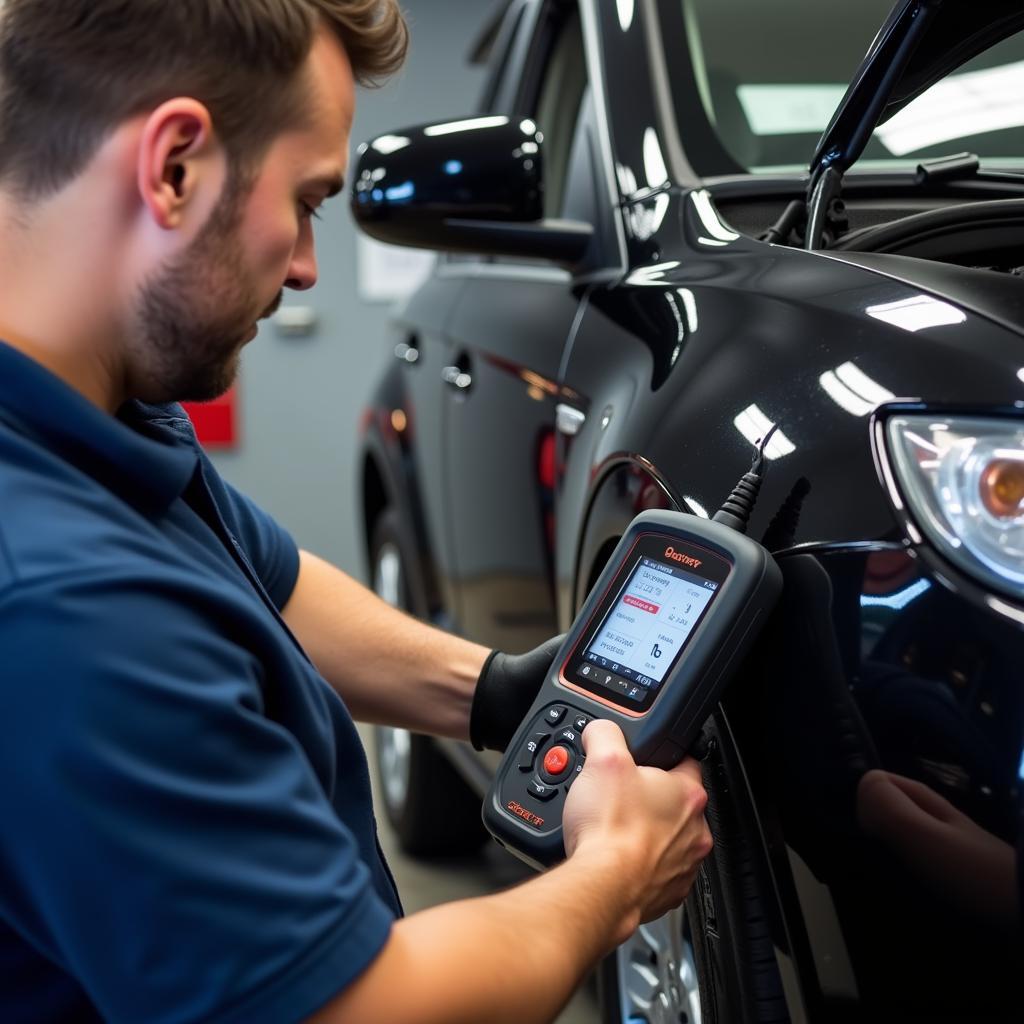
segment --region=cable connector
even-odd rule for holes
[[[741,478],[728,498],[710,520],[723,524],[741,533],[746,533],[747,526],[758,496],[763,479],[766,446],[774,433],[778,428],[777,424],[772,426],[760,443],[751,469]]]

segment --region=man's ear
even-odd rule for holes
[[[180,228],[190,212],[200,210],[206,205],[202,200],[209,197],[211,207],[221,191],[225,172],[223,151],[214,135],[211,115],[204,105],[190,98],[175,98],[164,103],[149,115],[143,128],[138,154],[137,185],[141,199],[160,228],[170,230]]]

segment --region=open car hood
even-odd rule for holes
[[[1024,2],[1020,0],[899,0],[874,40],[819,143],[810,167],[812,183],[830,166],[843,173],[859,158],[873,130],[936,82],[979,53],[1024,27]]]

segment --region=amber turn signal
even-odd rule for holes
[[[989,463],[982,473],[979,486],[980,496],[985,507],[991,514],[999,518],[1012,519],[1024,514],[1024,460],[1003,458],[998,458]]]

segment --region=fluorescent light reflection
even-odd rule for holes
[[[859,417],[869,414],[877,405],[891,400],[896,396],[868,376],[851,362],[846,362],[832,371],[828,371],[819,377],[819,383],[826,392],[839,406],[852,415]]]
[[[465,131],[484,129],[490,127],[497,127],[509,124],[509,118],[505,116],[493,116],[461,120],[432,126],[423,130],[427,137],[438,137]]]
[[[741,236],[725,226],[712,205],[710,193],[702,189],[691,193],[691,200],[701,222],[710,237],[699,239],[703,244],[724,245],[736,240]]]
[[[616,0],[617,9],[620,26],[623,32],[627,32],[630,28],[634,19],[635,9],[635,0]]]
[[[993,596],[989,595],[985,599],[987,604],[996,611],[1003,615],[1011,618],[1021,624],[1024,624],[1024,614],[1017,608],[1004,602]],[[1024,766],[1024,760],[1021,765]]]
[[[628,166],[621,163],[616,163],[616,174],[621,192],[624,197],[629,197],[638,191],[638,184],[635,172]]]
[[[670,206],[670,198],[664,194],[658,194],[650,204],[641,203],[633,205],[628,212],[628,218],[632,232],[638,240],[645,241],[653,236],[661,226]]]
[[[926,579],[920,579],[904,589],[889,595],[861,595],[860,600],[861,607],[875,607],[879,606],[886,607],[896,610],[901,610],[930,589],[931,585]]]
[[[682,349],[686,334],[683,318],[676,297],[671,293],[666,293],[664,297],[668,303],[675,319],[677,328],[677,335],[676,340],[670,360],[670,365],[674,366]]]
[[[734,425],[751,445],[759,445],[770,429],[775,425],[756,404],[749,406],[734,419]],[[794,443],[780,430],[776,430],[765,449],[765,456],[771,461],[785,456],[796,450]]]
[[[389,155],[405,148],[411,144],[411,140],[407,137],[395,135],[383,135],[374,140],[370,145],[374,150],[382,155]]]
[[[953,75],[937,83],[878,128],[875,133],[892,154],[900,156],[937,144],[990,132],[1016,128],[1024,121],[1024,60],[1010,64]]]
[[[736,89],[737,97],[753,133],[759,136],[787,135],[801,133],[820,133],[829,122],[846,91],[847,85],[826,83],[776,84],[758,84],[740,84]]]
[[[867,307],[865,311],[871,317],[908,331],[913,332],[933,327],[963,323],[967,318],[964,312],[948,303],[923,294],[908,299]]]
[[[687,288],[679,288],[678,293],[683,302],[685,312],[687,327],[690,333],[695,333],[698,329],[698,315],[695,297],[692,291]]]
[[[690,496],[684,496],[683,499],[689,509],[693,514],[706,519],[710,518],[709,514],[703,505],[699,503],[696,499]]]
[[[643,149],[645,173],[650,187],[657,187],[666,183],[669,177],[663,153],[658,138],[656,130],[652,127],[648,127],[644,133]]]
[[[1017,375],[1018,379],[1024,384],[1024,368],[1021,369],[1017,371]]]
[[[627,283],[634,285],[648,285],[660,283],[666,273],[676,269],[680,266],[680,261],[670,261],[637,269],[627,278]]]

